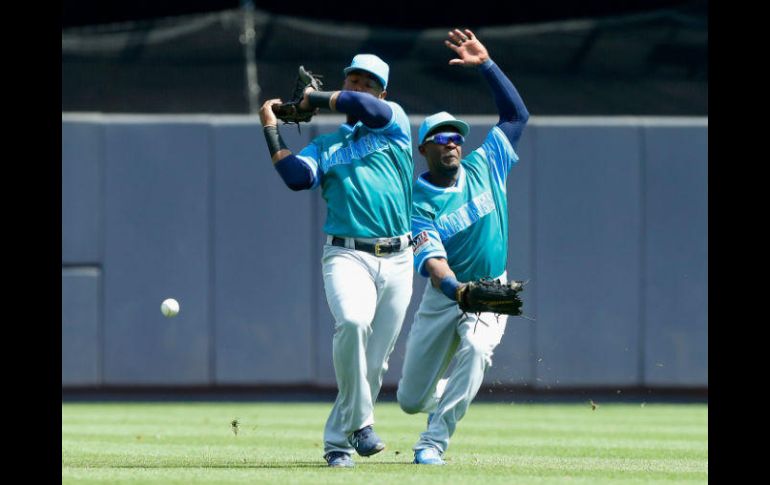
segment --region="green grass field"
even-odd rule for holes
[[[332,403],[62,403],[62,483],[177,484],[293,484],[445,484],[450,483],[517,484],[605,484],[708,483],[708,408],[706,404],[600,404],[594,411],[589,404],[472,404],[457,429],[445,457],[447,467],[412,466],[412,447],[425,423],[426,415],[405,415],[395,403],[379,403],[376,408],[377,431],[389,447],[371,458],[354,457],[355,469],[329,469],[323,460],[322,430]],[[230,423],[238,419],[237,435]]]

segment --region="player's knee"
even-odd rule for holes
[[[397,393],[397,398],[399,405],[404,412],[408,414],[414,414],[418,413],[422,410],[423,404],[420,400],[413,397],[407,396],[399,386]]]
[[[356,316],[347,316],[343,319],[337,322],[337,331],[342,332],[367,332],[370,328],[371,320],[362,316]]]
[[[492,351],[492,347],[487,343],[472,339],[468,339],[463,347],[464,351],[469,353],[472,359],[487,362],[491,361]]]

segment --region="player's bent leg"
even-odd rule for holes
[[[415,414],[423,412],[428,413],[427,423],[429,424],[433,416],[439,401],[443,394],[448,379],[444,378],[439,378],[438,382],[428,384],[421,388],[426,391],[421,393],[405,391],[409,385],[414,386],[414,382],[405,383],[403,377],[399,382],[397,393],[397,400],[402,411],[408,414]]]
[[[459,326],[460,343],[456,353],[456,362],[446,388],[427,430],[421,436],[416,448],[431,446],[445,452],[458,423],[465,415],[470,404],[477,394],[483,381],[485,372],[490,365],[494,349],[499,344],[507,322],[507,316],[502,315],[498,318],[491,314],[482,314],[478,317],[468,314]],[[476,322],[479,317],[487,324]]]
[[[398,385],[397,398],[402,410],[410,414],[432,411],[436,405],[437,399],[435,395],[436,387],[449,365],[459,340],[455,330],[460,313],[455,302],[448,299],[441,291],[437,290],[427,283],[422,300],[407,338],[406,349],[401,378]]]

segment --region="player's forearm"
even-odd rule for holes
[[[276,125],[264,125],[263,131],[268,149],[270,153],[273,164],[292,154],[284,142]]]
[[[276,125],[266,125],[263,129],[266,141],[274,166],[282,178],[285,184],[291,189],[296,191],[312,188],[314,181],[313,171],[290,151],[281,137]]]
[[[450,268],[446,259],[442,258],[430,258],[425,262],[425,267],[430,277],[432,286],[439,289],[450,299],[455,300],[457,287],[461,284],[457,280],[455,274]]]
[[[510,80],[490,58],[478,67],[488,83],[492,92],[500,117],[500,121],[517,122],[526,122],[529,117],[529,113],[520,95]]]
[[[442,257],[431,257],[425,261],[425,269],[429,276],[434,287],[438,288],[441,280],[447,276],[454,276],[454,272],[450,268],[446,259]]]

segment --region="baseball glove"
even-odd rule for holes
[[[306,70],[303,66],[299,66],[298,75],[293,93],[290,101],[272,106],[273,111],[278,119],[282,120],[285,123],[292,123],[309,122],[318,110],[312,110],[308,111],[299,109],[299,105],[303,98],[305,89],[309,86],[320,92],[323,84],[320,78],[323,77]]]
[[[461,284],[456,291],[456,298],[462,311],[470,313],[478,313],[487,312],[517,316],[522,316],[522,301],[519,296],[524,286],[524,281],[512,281],[506,284],[501,283],[499,279],[492,280],[487,278],[482,279]]]

